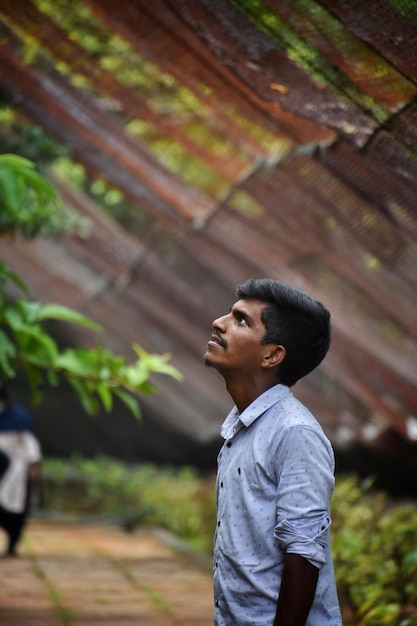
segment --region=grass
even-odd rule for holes
[[[63,626],[73,626],[73,616],[71,611],[64,604],[58,590],[52,583],[38,562],[34,562],[34,572],[43,583],[44,584],[53,604],[54,612],[56,616]]]

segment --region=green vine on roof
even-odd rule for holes
[[[320,4],[311,0],[295,0],[288,3],[288,11],[281,16],[278,11],[272,11],[260,0],[231,0],[237,9],[244,13],[249,21],[275,41],[286,53],[289,59],[305,71],[318,83],[326,86],[329,91],[345,102],[355,105],[366,115],[381,123],[386,120],[390,112],[385,105],[374,98],[371,93],[366,92],[363,77],[372,67],[372,78],[380,78],[381,84],[386,83],[390,92],[395,94],[399,104],[405,99],[405,94],[414,93],[414,86],[373,50],[347,30],[344,25]],[[331,50],[337,49],[351,69],[349,73],[344,72],[319,45],[320,40]]]

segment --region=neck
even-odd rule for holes
[[[278,381],[265,380],[259,381],[242,381],[241,379],[235,380],[225,379],[227,391],[232,398],[240,414],[257,398],[270,388],[278,383]]]

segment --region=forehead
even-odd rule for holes
[[[241,299],[236,301],[232,307],[232,311],[239,311],[244,313],[252,318],[254,322],[261,321],[261,311],[268,305],[264,302],[256,299]]]

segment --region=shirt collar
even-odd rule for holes
[[[247,407],[240,413],[235,405],[222,425],[221,433],[222,437],[226,439],[230,438],[243,426],[249,427],[254,421],[268,409],[290,393],[289,388],[281,384],[277,384],[267,390],[259,396]]]

